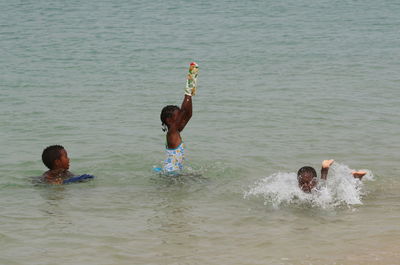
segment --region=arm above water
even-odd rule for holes
[[[189,73],[187,76],[187,83],[185,89],[185,94],[180,110],[180,115],[178,118],[178,124],[177,128],[179,132],[182,131],[192,116],[192,96],[196,95],[197,83],[198,71],[198,67],[197,63],[193,62],[190,65],[189,69]]]
[[[168,148],[176,148],[181,142],[180,132],[183,130],[191,118],[192,116],[192,97],[195,93],[195,91],[197,84],[197,79],[198,65],[194,62],[190,64],[190,68],[189,70],[191,74],[194,68],[195,70],[195,75],[188,74],[187,84],[185,90],[185,95],[175,121],[169,126],[167,136],[167,144]],[[188,82],[192,80],[194,82]]]
[[[328,160],[324,160],[322,161],[321,174],[321,179],[326,180],[327,178],[328,173],[329,169],[329,167],[333,164],[334,160],[332,159]]]
[[[189,120],[191,119],[192,115],[192,96],[191,96],[185,94],[180,110],[180,112],[177,121],[177,128],[180,133],[185,127]]]
[[[358,179],[361,180],[364,175],[366,175],[367,172],[365,171],[352,171],[352,173],[353,177]]]

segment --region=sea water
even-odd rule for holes
[[[400,4],[395,0],[373,1],[291,1],[235,1],[229,0],[205,1],[78,1],[22,1],[0,0],[0,264],[334,264],[395,264],[399,262],[400,214],[399,178],[400,84]],[[186,145],[186,175],[165,177],[152,172],[164,158],[165,133],[161,131],[160,110],[167,104],[181,104],[188,65],[193,60],[200,65],[198,94],[193,98],[193,117],[181,135]],[[97,176],[93,182],[60,186],[36,185],[32,180],[46,170],[41,161],[41,151],[51,144],[62,144],[71,158],[70,169],[75,174],[87,173]],[[319,171],[322,159],[336,159],[329,173],[326,185],[315,194],[303,194],[296,185],[296,171],[307,164]],[[361,182],[348,177],[349,169],[364,169],[369,173]]]

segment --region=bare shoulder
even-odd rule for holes
[[[42,178],[43,181],[48,183],[55,184],[62,184],[63,180],[67,179],[74,176],[70,171],[66,170],[50,170],[43,173]]]

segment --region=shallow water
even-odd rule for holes
[[[16,2],[5,0],[0,2],[0,202],[0,264],[396,264],[399,259],[400,218],[399,143],[400,120],[399,93],[400,50],[398,33],[400,6],[396,1],[286,1],[277,3],[269,1],[150,1],[28,1]],[[186,145],[188,175],[168,179],[152,173],[152,167],[161,165],[165,138],[158,118],[163,105],[181,103],[188,62],[194,60],[200,64],[199,89],[194,101],[194,115],[182,135]],[[31,179],[46,170],[40,160],[42,149],[51,144],[64,144],[71,159],[71,171],[77,174],[89,173],[97,177],[93,182],[57,187],[33,184]],[[295,191],[290,178],[301,166],[310,165],[319,170],[321,160],[335,158],[337,165],[328,175],[328,197],[314,197],[315,204],[283,196]],[[356,186],[334,187],[341,175],[340,168],[368,169],[371,177],[364,180],[360,189]],[[247,196],[257,186],[261,193]],[[348,189],[356,193],[337,193]],[[270,193],[275,186],[278,193]]]

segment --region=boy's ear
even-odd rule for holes
[[[60,164],[60,159],[56,159],[55,161],[54,159],[53,165],[53,169],[58,168],[59,168]]]

